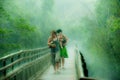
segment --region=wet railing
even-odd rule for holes
[[[44,47],[46,48],[35,49],[29,50],[22,50],[18,52],[10,54],[10,55],[0,58],[0,80],[27,80],[31,77],[34,76],[38,71],[39,73],[42,72],[40,73],[44,72],[44,71],[50,64],[50,51],[48,47]]]
[[[84,58],[82,54],[77,47],[75,50],[75,62],[76,74],[77,80],[98,80],[93,78],[88,77],[88,71],[86,67],[86,64]]]

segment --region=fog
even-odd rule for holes
[[[47,46],[47,40],[50,34],[50,31],[53,30],[62,29],[64,34],[68,37],[69,40],[68,45],[70,46],[77,44],[80,50],[85,58],[90,77],[96,78],[99,80],[118,80],[120,79],[119,74],[120,74],[119,51],[120,45],[119,47],[120,41],[119,43],[120,38],[119,34],[120,30],[120,25],[119,21],[120,21],[119,15],[120,11],[120,4],[119,0],[108,0],[108,3],[103,0],[0,0],[0,48],[1,53],[0,56],[3,56],[16,51],[23,49],[39,48],[40,47]],[[73,42],[75,44],[69,45],[69,44],[69,42]]]

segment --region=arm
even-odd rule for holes
[[[49,47],[51,43],[49,42],[51,42],[51,38],[49,36],[47,43]]]
[[[52,38],[50,37],[49,36],[48,41],[47,43],[49,47],[53,46],[52,43]]]
[[[55,48],[56,47],[55,43],[54,45],[51,37],[49,37],[48,42],[49,43],[47,43],[50,48]]]
[[[65,41],[63,43],[64,47],[67,43],[68,41],[68,39],[64,34],[63,37]]]
[[[60,42],[60,47],[63,48],[62,41],[58,41]]]
[[[68,42],[68,38],[64,35],[63,35],[66,40],[66,44]]]
[[[61,37],[59,35],[58,40],[59,40],[60,48],[63,48],[62,43]]]

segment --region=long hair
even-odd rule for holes
[[[57,36],[57,34],[55,30],[51,31],[51,36],[54,37],[54,35]]]

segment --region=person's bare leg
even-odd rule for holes
[[[56,65],[55,63],[54,70],[55,72],[55,74],[57,70]]]
[[[59,74],[60,71],[60,62],[58,62],[57,65],[57,70]]]
[[[58,72],[59,67],[59,63],[56,63],[55,66],[55,73]]]
[[[59,63],[57,63],[57,71],[59,68]]]
[[[64,67],[64,63],[65,63],[64,57],[62,57],[62,67]]]
[[[59,67],[62,67],[61,62],[62,62],[62,58],[61,60],[60,58]]]

